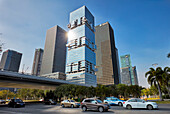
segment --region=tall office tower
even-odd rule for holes
[[[94,52],[96,48],[95,43],[94,24],[94,17],[87,8],[88,7],[84,6],[70,13],[70,24],[68,24],[68,28],[70,28],[68,35],[68,40],[69,40],[67,45],[68,49],[67,58],[67,64],[66,68],[67,80],[73,82],[81,83],[90,85],[95,86],[96,86],[96,80],[95,71],[96,59],[95,52]]]
[[[57,25],[47,30],[46,37],[45,46],[43,56],[41,68],[40,75],[43,75],[56,72],[61,72],[65,73],[65,66],[66,56],[66,52],[67,36],[66,31]]]
[[[120,57],[121,59],[121,83],[124,84],[131,85],[135,85],[136,84],[135,81],[136,80],[138,79],[136,78],[135,79],[135,74],[136,76],[137,77],[136,68],[137,67],[132,68],[132,66],[130,56],[129,54],[126,55],[124,55]]]
[[[42,62],[43,53],[43,49],[39,48],[40,49],[36,49],[35,51],[33,64],[32,69],[32,75],[34,75],[39,76],[40,74],[40,70]]]
[[[136,66],[132,67],[132,68],[134,76],[134,80],[135,84],[136,85],[140,84],[138,82],[138,78],[136,68]]]
[[[19,70],[21,60],[22,56],[22,53],[17,52],[12,50],[8,50],[4,52],[3,53],[0,64],[0,69],[1,69],[9,71],[18,72]]]
[[[121,83],[124,84],[128,85],[132,85],[131,78],[131,73],[129,67],[123,67],[125,68],[121,68]]]
[[[115,45],[114,33],[112,28],[110,24],[107,22],[102,24],[101,24],[95,27],[96,32],[95,33],[95,39],[97,47],[96,56],[96,68],[98,69],[96,73],[97,79],[97,83],[99,84],[108,85],[115,84],[119,84],[120,73],[119,60],[118,51]]]

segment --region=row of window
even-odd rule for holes
[[[83,37],[78,38],[70,41],[66,46],[68,47],[68,51],[72,49],[73,49],[83,46],[87,46],[90,50],[95,51],[96,49],[96,45],[87,38],[88,37],[83,36]]]
[[[95,69],[94,64],[91,63],[87,61],[83,60],[84,61],[78,61],[78,64],[77,62],[73,63],[71,63],[71,64],[66,66],[66,72],[69,73],[73,73],[85,71],[91,74],[95,74],[95,70],[93,69]]]
[[[94,29],[92,22],[91,22],[87,19],[85,18],[87,17],[82,17],[79,19],[77,19],[71,23],[70,23],[66,26],[71,29],[76,28],[78,26],[79,26],[86,24],[94,33],[93,27]]]

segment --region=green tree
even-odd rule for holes
[[[117,87],[119,95],[123,96],[125,98],[129,97],[130,93],[129,87],[127,85],[123,84],[118,84]]]
[[[128,86],[128,87],[130,91],[130,93],[133,97],[137,98],[135,97],[140,97],[141,93],[142,87],[141,87],[137,85],[132,85]]]
[[[163,71],[162,77],[163,79],[163,86],[165,86],[168,92],[169,97],[170,95],[170,68],[169,67],[165,67]]]
[[[147,99],[149,94],[150,96],[149,89],[145,89],[147,88],[141,90],[141,94],[142,96],[145,95],[147,96]]]
[[[154,68],[150,68],[150,70],[149,71],[145,73],[145,78],[146,76],[148,82],[152,87],[153,84],[158,88],[160,100],[162,101],[163,100],[162,97],[161,85],[162,83],[162,69],[163,68],[160,67],[156,68],[156,71]]]
[[[9,98],[10,99],[16,96],[16,94],[8,90],[1,90],[0,93],[0,99],[4,99]]]
[[[170,53],[168,53],[167,57],[170,58]]]

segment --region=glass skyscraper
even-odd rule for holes
[[[8,50],[4,52],[3,53],[0,64],[0,69],[6,70],[9,71],[18,72],[19,70],[21,60],[22,56],[22,55],[23,54],[16,51],[12,50]]]
[[[69,81],[86,84],[94,86],[96,86],[97,82],[96,81],[95,70],[96,60],[96,56],[94,51],[96,50],[94,28],[94,17],[87,8],[88,7],[84,6],[70,13],[70,20],[68,26],[70,29],[68,33],[68,42],[67,46],[68,48],[67,57],[66,72],[67,76],[67,80]]]
[[[33,63],[32,69],[32,73],[30,74],[38,76],[40,75],[40,69],[41,67],[43,54],[44,50],[40,48],[38,49],[35,50],[35,51]]]
[[[95,39],[97,47],[96,54],[96,66],[97,70],[96,74],[97,78],[97,83],[100,84],[104,85],[119,84],[120,79],[120,71],[119,62],[118,49],[116,48],[115,41],[114,32],[109,22],[108,22],[101,24],[95,27],[96,32],[95,33]]]
[[[121,59],[121,82],[122,84],[133,85],[138,85],[138,81],[136,69],[136,65],[135,67],[132,67],[130,56],[130,54],[126,54],[128,55],[124,55],[120,57]]]

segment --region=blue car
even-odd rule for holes
[[[123,106],[123,102],[125,101],[119,99],[115,97],[106,97],[104,101],[104,103],[108,103],[110,105],[116,105]]]

